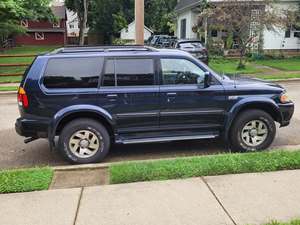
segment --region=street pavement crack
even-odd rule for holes
[[[75,216],[74,220],[73,225],[76,225],[79,211],[81,203],[81,201],[83,193],[84,188],[82,187],[81,189],[79,198],[77,207]]]
[[[217,201],[224,211],[229,218],[232,222],[234,225],[238,225],[237,224],[234,220],[233,218],[229,213],[220,200],[216,194],[205,179],[204,177],[201,177],[202,180],[208,188],[209,190]]]

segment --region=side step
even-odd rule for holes
[[[117,143],[126,144],[130,144],[145,143],[164,142],[174,141],[183,140],[193,140],[206,139],[210,139],[218,137],[218,135],[214,134],[215,135],[210,134],[208,135],[202,135],[184,136],[165,137],[148,138],[134,139],[121,139],[117,141]]]

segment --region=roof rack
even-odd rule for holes
[[[148,46],[138,45],[117,45],[113,46],[72,46],[58,49],[52,52],[54,54],[73,53],[95,52],[112,52],[131,51],[149,51],[153,52],[154,51],[159,51],[156,49]]]

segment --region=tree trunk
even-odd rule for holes
[[[83,16],[82,20],[78,21],[80,22],[79,41],[79,45],[82,46],[84,45],[85,41],[85,31],[87,27],[87,23],[88,9],[88,0],[83,0],[84,10]]]

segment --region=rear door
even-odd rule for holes
[[[210,87],[205,88],[204,85],[205,69],[201,68],[196,62],[183,58],[161,58],[160,62],[161,70],[160,102],[161,106],[160,119],[160,127],[162,130],[189,131],[214,132],[219,130],[222,125],[223,127],[225,113],[224,109],[225,99],[223,86],[215,80]]]
[[[136,58],[118,58],[107,58],[105,61],[104,71],[102,77],[101,86],[99,90],[99,105],[107,110],[114,118],[116,122],[117,134],[131,134],[133,135],[146,133],[158,129],[159,123],[159,95],[158,74],[155,65],[155,61],[152,57]]]

